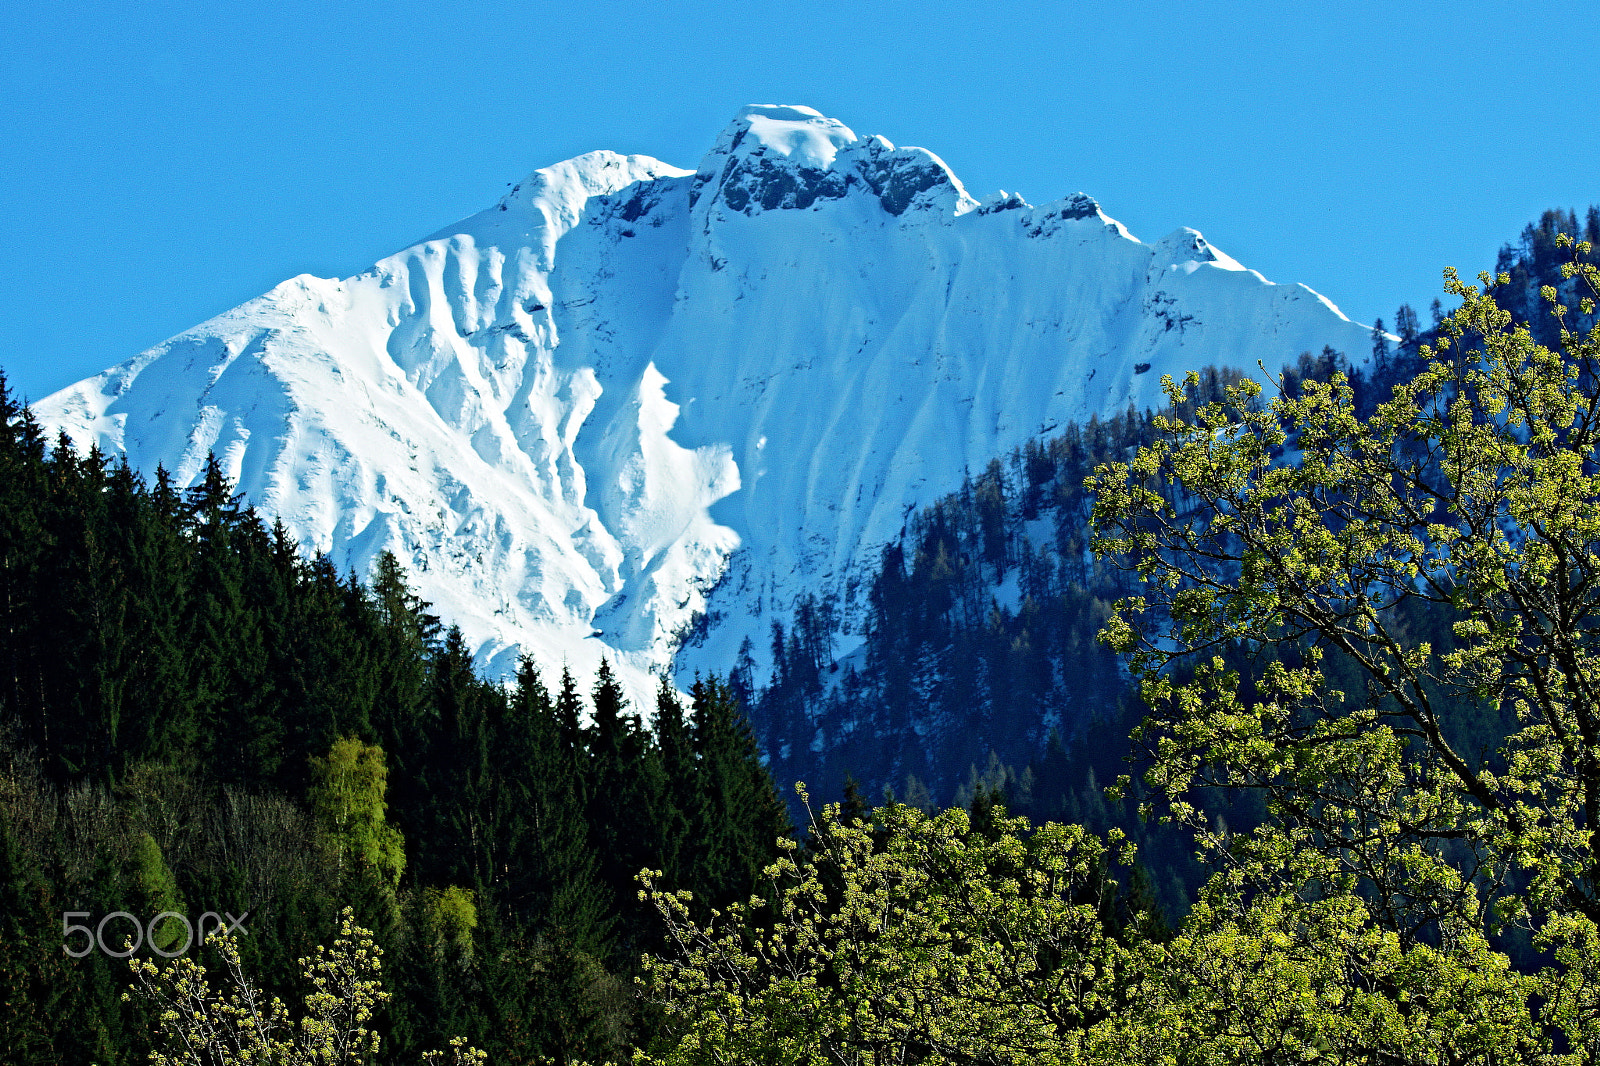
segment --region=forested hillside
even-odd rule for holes
[[[1101,789],[1130,771],[1130,734],[1146,712],[1117,656],[1095,639],[1117,598],[1138,592],[1137,578],[1114,559],[1098,558],[1087,548],[1092,500],[1083,483],[1099,464],[1126,460],[1155,439],[1155,411],[1130,409],[1109,420],[1074,424],[992,461],[956,493],[911,516],[901,537],[887,547],[867,597],[871,607],[861,630],[847,633],[835,603],[803,599],[788,626],[773,628],[771,654],[777,669],[765,685],[745,658],[735,663],[730,682],[751,712],[777,781],[805,780],[826,798],[838,798],[848,781],[868,796],[889,795],[927,810],[953,805],[967,807],[983,792],[1004,800],[1013,812],[1101,829],[1117,825],[1136,839],[1168,913],[1186,909],[1205,874],[1187,841],[1137,817],[1138,792],[1109,805]],[[1347,374],[1356,411],[1365,416],[1424,368],[1421,348],[1436,343],[1445,308],[1435,299],[1425,325],[1409,304],[1399,306],[1391,329],[1377,322],[1370,353],[1304,352],[1268,394],[1297,395],[1303,382]],[[1573,211],[1548,210],[1500,253],[1497,268],[1509,281],[1496,289],[1508,311],[1547,345],[1558,345],[1557,328],[1540,295],[1541,286],[1556,286],[1574,308],[1568,328],[1587,328],[1595,318],[1577,311],[1574,281],[1562,278],[1557,233],[1583,234],[1600,244],[1600,207],[1590,207],[1582,227]],[[1186,418],[1244,376],[1242,369],[1207,367],[1176,415]],[[1498,748],[1504,723],[1464,712],[1456,720],[1473,723],[1472,750]],[[1214,796],[1219,814],[1246,828],[1261,816],[1249,798]],[[1448,620],[1436,615],[1411,621],[1449,646]]]
[[[591,693],[580,693],[558,665],[525,662],[511,690],[480,680],[458,632],[442,628],[390,558],[370,585],[342,575],[240,504],[214,462],[189,490],[47,442],[0,385],[0,1062],[143,1063],[154,1021],[125,1002],[127,962],[109,956],[130,936],[174,949],[204,913],[242,918],[245,968],[292,1002],[298,959],[328,939],[343,904],[376,932],[394,999],[379,1022],[390,1061],[407,1062],[459,1033],[503,1062],[614,1054],[648,1029],[630,983],[641,955],[660,943],[661,926],[639,903],[633,877],[645,865],[716,905],[747,894],[788,823],[735,701],[716,678],[695,685],[688,708],[663,687],[651,732],[606,671]]]

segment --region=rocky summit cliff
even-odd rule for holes
[[[646,157],[594,152],[534,172],[500,202],[343,280],[301,276],[35,405],[40,422],[152,472],[159,463],[186,484],[213,451],[250,501],[338,563],[364,573],[382,550],[395,552],[423,597],[467,635],[485,671],[509,674],[519,649],[585,678],[606,655],[646,709],[653,671],[671,662],[680,635],[713,596],[715,621],[677,668],[725,671],[746,635],[759,648],[801,593],[836,594],[845,616],[863,608],[858,584],[913,509],[953,489],[992,458],[1067,421],[1160,403],[1159,378],[1209,364],[1276,368],[1306,350],[1368,351],[1371,333],[1306,286],[1270,284],[1187,229],[1144,244],[1082,194],[1035,207],[1002,192],[979,203],[935,154],[854,132],[805,106],[745,107],[692,172]]]

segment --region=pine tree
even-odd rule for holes
[[[618,960],[631,960],[658,936],[656,916],[638,900],[637,875],[644,869],[660,869],[662,832],[665,821],[665,782],[659,750],[652,744],[637,715],[625,715],[627,702],[607,661],[602,659],[593,691],[593,725],[588,734],[589,777],[588,816],[590,830],[600,862],[600,878],[618,907]]]
[[[1390,357],[1390,348],[1385,326],[1382,318],[1377,318],[1372,327],[1372,354],[1374,369],[1381,372],[1386,368]]]
[[[255,563],[254,553],[265,548],[265,531],[254,514],[246,511],[214,455],[209,455],[198,484],[185,491],[185,503],[196,559],[191,586],[191,606],[183,638],[192,659],[201,735],[209,744],[205,762],[222,782],[258,786],[277,773],[282,752],[282,724],[276,715],[267,667],[266,641],[261,614],[253,608],[249,577]]]
[[[692,734],[700,769],[701,813],[694,837],[700,845],[693,882],[696,897],[718,907],[749,896],[759,873],[776,853],[776,839],[791,832],[786,811],[762,762],[757,744],[747,722],[724,682],[715,677],[696,680],[691,689]]]
[[[590,843],[583,791],[575,779],[571,752],[565,745],[556,710],[532,660],[525,656],[519,663],[517,684],[494,740],[495,791],[506,803],[496,833],[506,851],[498,877],[505,887],[501,897],[517,921],[527,923],[584,954],[599,958],[607,953],[611,929],[608,894],[599,881],[597,858]]]
[[[42,710],[37,706],[44,649],[36,608],[43,600],[42,557],[48,545],[41,511],[47,495],[44,440],[29,411],[11,398],[4,374],[0,372],[0,711],[35,720]]]
[[[425,846],[417,849],[420,876],[427,884],[465,886],[490,881],[489,848],[485,825],[489,794],[489,724],[503,695],[474,673],[472,656],[458,627],[451,627],[433,661],[433,712],[429,717],[428,753],[422,774],[428,796],[429,836]]]
[[[439,620],[428,612],[429,605],[411,591],[399,561],[386,550],[376,559],[369,590],[350,580],[345,610],[364,643],[373,648],[377,661],[383,665],[376,675],[371,717],[374,736],[387,755],[391,773],[390,805],[397,823],[415,839],[428,824],[430,798],[424,788],[424,774],[430,739],[430,717],[433,711],[430,684],[430,662],[437,645]]]
[[[1396,312],[1395,323],[1395,331],[1400,339],[1400,343],[1403,348],[1410,348],[1415,346],[1417,342],[1419,325],[1416,313],[1408,304],[1402,304]]]

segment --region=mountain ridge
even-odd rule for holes
[[[740,111],[693,171],[643,156],[594,151],[534,172],[497,203],[342,280],[302,275],[34,406],[43,425],[189,483],[212,450],[251,501],[282,518],[298,538],[365,574],[381,551],[394,551],[443,618],[462,625],[482,669],[508,677],[523,649],[586,678],[606,655],[642,709],[685,628],[709,608],[717,622],[676,661],[680,674],[725,669],[746,637],[761,648],[767,627],[805,593],[836,596],[847,622],[878,551],[915,507],[957,487],[965,474],[1056,424],[1159,403],[1159,377],[1212,363],[1274,367],[1324,345],[1363,352],[1371,334],[1305,286],[1274,286],[1186,229],[1144,245],[1082,193],[1036,207],[1003,193],[978,202],[934,153],[864,137],[806,107],[755,104]]]

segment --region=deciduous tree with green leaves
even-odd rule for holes
[[[1473,930],[1454,930],[1444,945],[1410,944],[1373,921],[1363,898],[1349,891],[1303,897],[1262,876],[1273,863],[1304,864],[1306,856],[1290,849],[1259,857],[1253,880],[1230,874],[1214,880],[1176,938],[1147,939],[1144,921],[1109,922],[1113,860],[1133,857],[1114,834],[1105,840],[1072,825],[1031,826],[996,807],[983,827],[957,808],[931,816],[905,804],[879,808],[869,821],[847,818],[835,804],[820,812],[807,850],[795,846],[766,872],[769,894],[697,922],[687,894],[646,886],[670,933],[668,956],[647,961],[644,983],[664,1016],[659,1040],[634,1056],[634,1066],[961,1064],[968,1066],[1236,1066],[1284,1063],[1479,1064],[1534,1059],[1549,1048],[1528,1010],[1531,995],[1552,987],[1516,972]],[[1305,870],[1275,869],[1279,882],[1304,880]],[[1588,1005],[1569,997],[1574,1015]]]
[[[1159,440],[1128,461],[1102,466],[1091,480],[1096,551],[1125,560],[1147,582],[1145,594],[1120,601],[1102,636],[1129,657],[1150,712],[1138,735],[1151,760],[1146,780],[1225,860],[1242,916],[1272,898],[1358,902],[1360,936],[1386,936],[1401,953],[1427,948],[1482,977],[1506,964],[1483,939],[1520,924],[1555,961],[1506,1002],[1538,1003],[1545,1050],[1593,1054],[1600,1034],[1600,628],[1600,330],[1568,330],[1562,293],[1544,290],[1559,328],[1560,351],[1545,348],[1494,299],[1506,276],[1469,286],[1447,270],[1446,289],[1461,305],[1442,321],[1424,370],[1363,420],[1342,375],[1266,401],[1259,385],[1243,381],[1218,401],[1158,420]],[[1270,822],[1244,839],[1206,822],[1195,793],[1207,784],[1262,792]],[[1561,239],[1575,253],[1563,276],[1588,290],[1577,309],[1591,316],[1600,273],[1585,261],[1592,248]],[[1398,1010],[1405,1000],[1373,956],[1340,979],[1380,990]],[[1184,411],[1186,383],[1165,382],[1174,411]],[[1481,744],[1484,722],[1504,721],[1492,744]],[[1505,1032],[1507,1054],[1526,1037]]]
[[[182,956],[161,969],[144,957],[130,960],[136,988],[124,998],[137,997],[149,1002],[157,1012],[164,1042],[150,1057],[155,1066],[359,1066],[376,1056],[381,1042],[373,1028],[375,1013],[390,999],[379,981],[381,950],[373,942],[371,932],[356,924],[352,909],[345,908],[333,947],[318,947],[315,956],[300,960],[303,978],[312,988],[304,998],[305,1012],[296,1018],[282,1001],[265,993],[244,971],[233,936],[219,932],[208,935],[206,944],[220,956],[225,974],[220,988],[201,963]],[[425,1053],[423,1061],[431,1066],[485,1066],[484,1054],[455,1039],[448,1053]]]
[[[670,955],[647,963],[645,982],[664,1012],[662,1046],[635,1056],[636,1066],[741,1063],[873,1064],[927,1062],[1043,1064],[1079,1062],[1079,1047],[1090,1027],[1124,1007],[1126,949],[1102,929],[1101,904],[1107,885],[1107,842],[1077,827],[1047,825],[1026,836],[1027,822],[999,814],[985,833],[976,831],[959,808],[932,817],[904,804],[880,808],[871,823],[844,818],[837,804],[822,809],[806,851],[782,837],[783,856],[764,873],[765,893],[700,923],[691,916],[689,893],[665,891],[646,875],[646,889],[669,929]]]
[[[387,771],[383,749],[362,743],[359,739],[347,737],[334,742],[327,757],[312,759],[314,782],[309,796],[320,829],[336,857],[341,873],[368,867],[391,890],[397,885],[405,865],[404,841],[399,831],[387,823]]]

